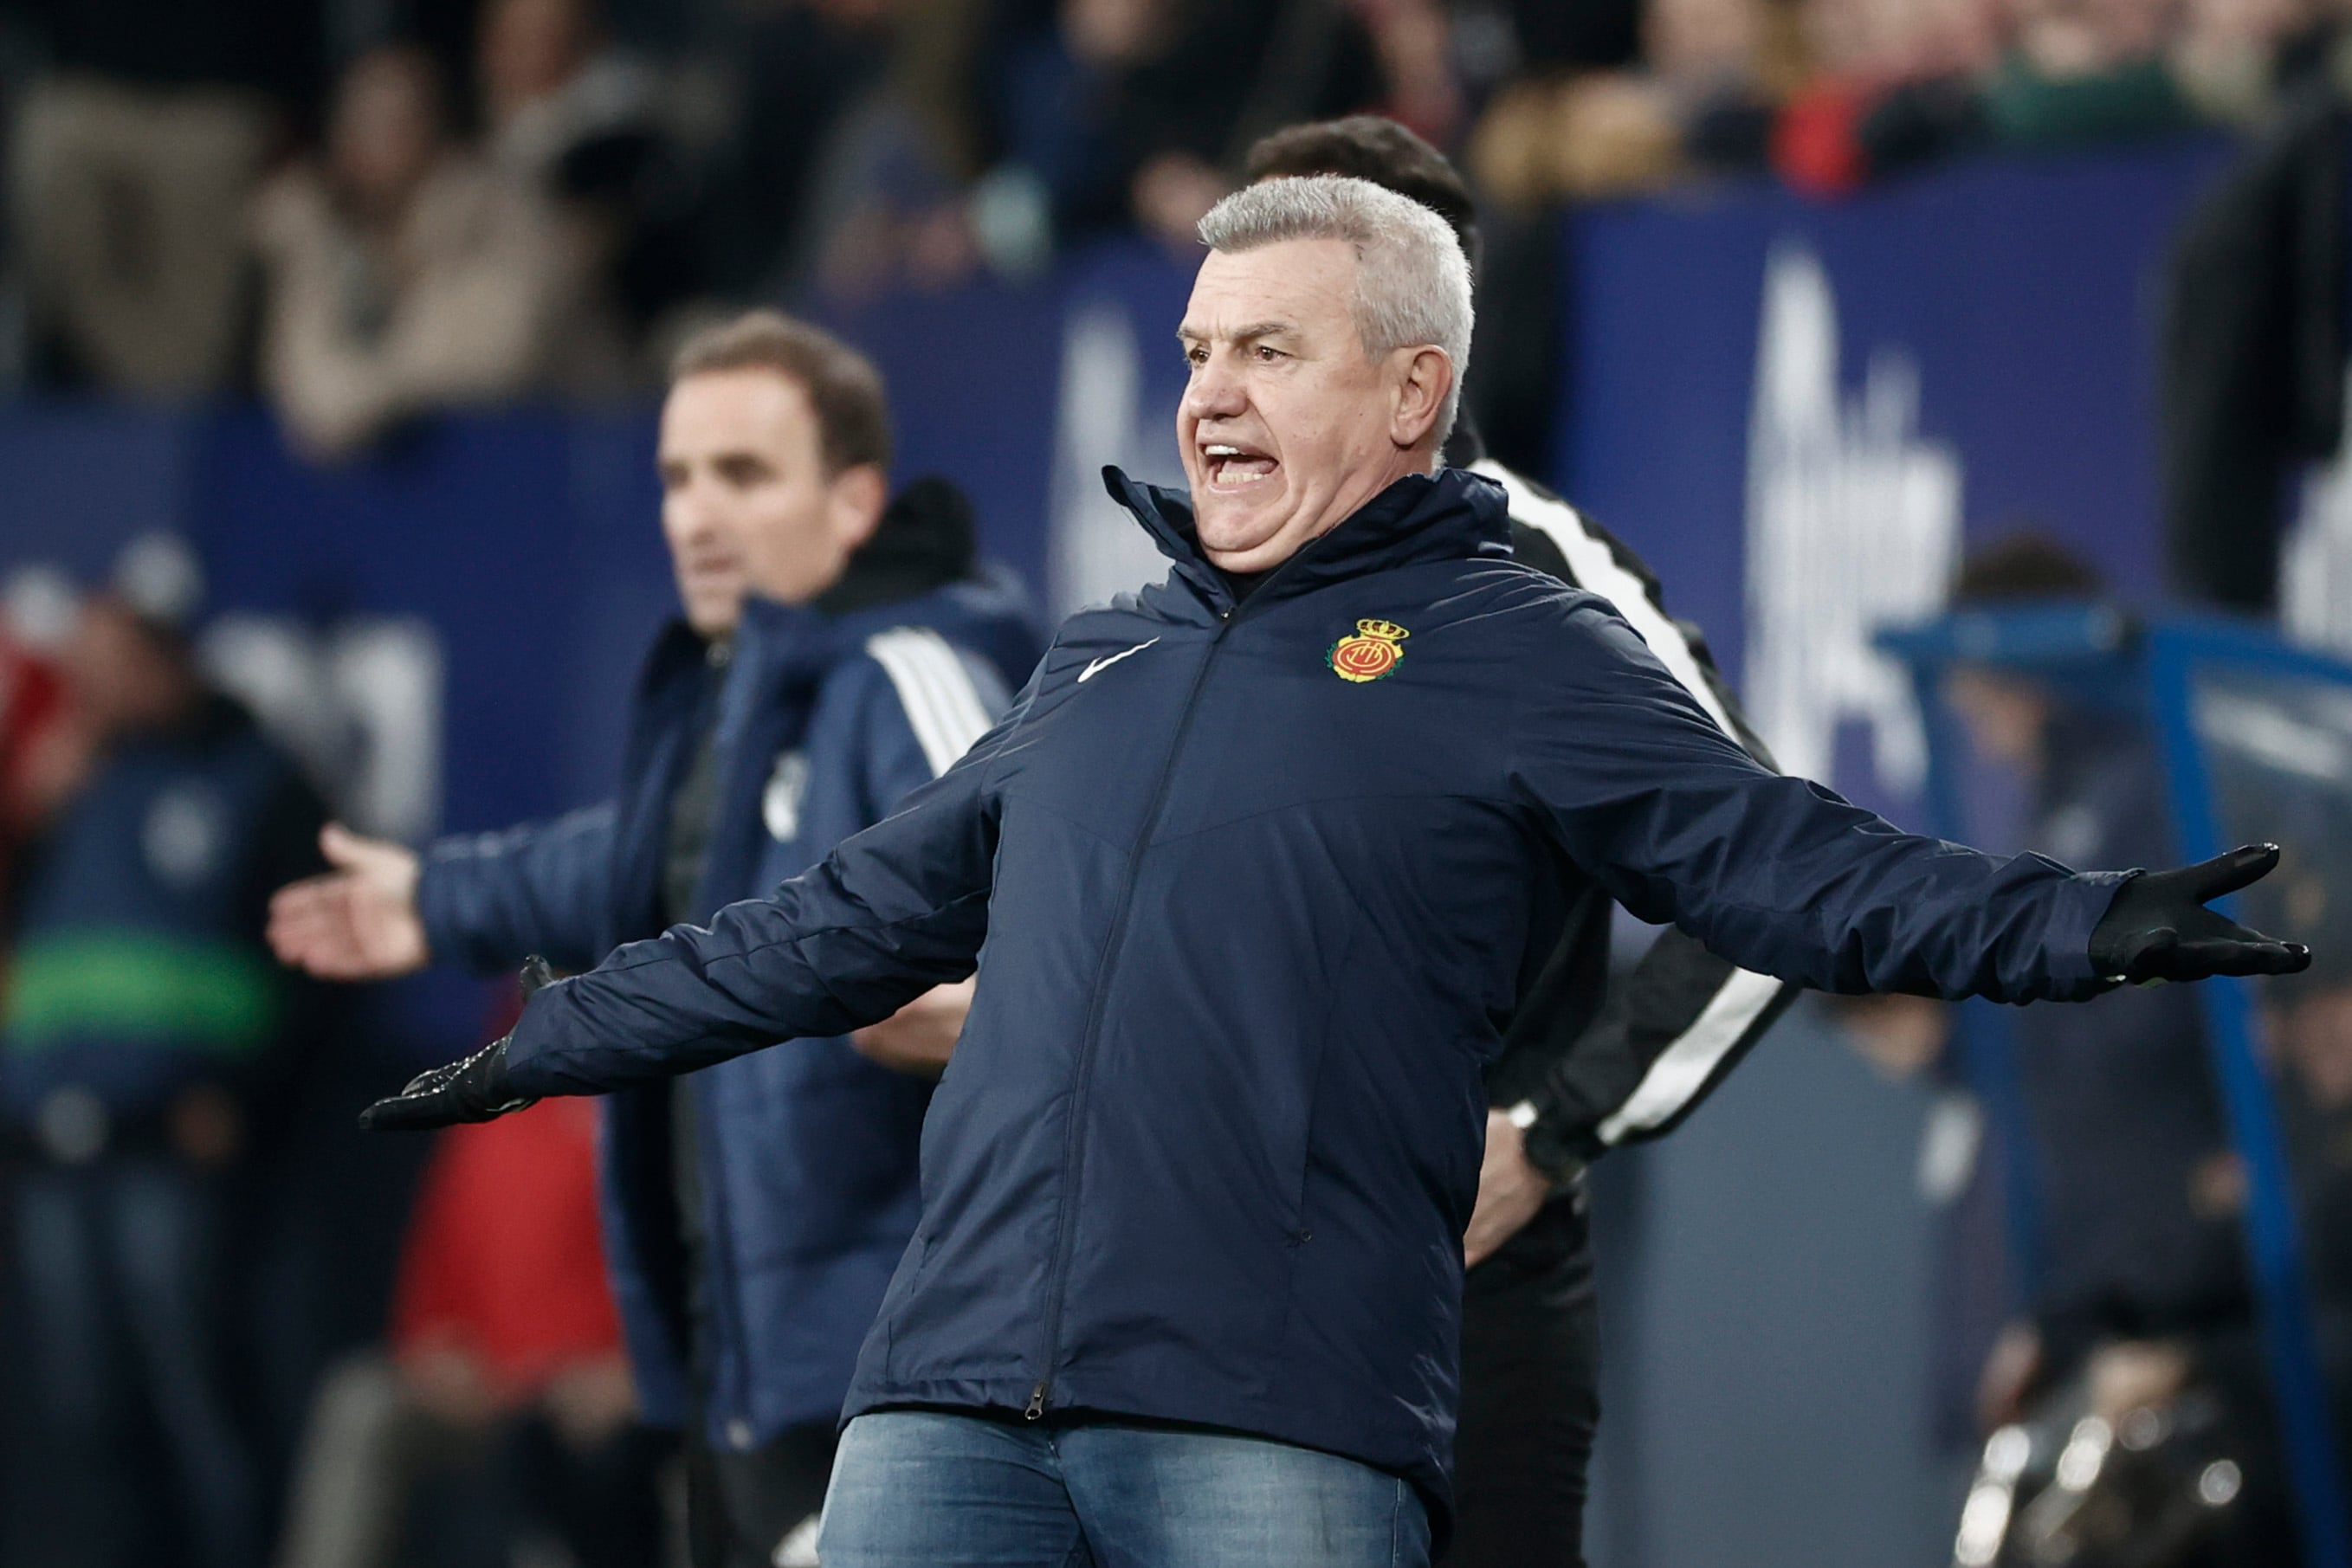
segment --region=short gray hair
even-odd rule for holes
[[[1453,365],[1454,383],[1440,412],[1437,433],[1441,446],[1454,424],[1468,361],[1474,319],[1470,270],[1459,241],[1448,223],[1423,204],[1363,179],[1333,175],[1265,179],[1225,196],[1197,225],[1200,238],[1213,250],[1234,254],[1294,239],[1343,240],[1353,247],[1358,266],[1353,312],[1362,347],[1374,357],[1397,348],[1432,344],[1444,350]]]

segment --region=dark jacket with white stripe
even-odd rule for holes
[[[1457,1390],[1463,1233],[1477,1186],[1490,1062],[1530,977],[1559,945],[1564,910],[1589,880],[1647,919],[1673,920],[1748,968],[1823,988],[2067,998],[2098,991],[2086,946],[2118,879],[1908,836],[1813,784],[1769,773],[1739,749],[1604,601],[1509,559],[1503,490],[1452,469],[1402,480],[1263,580],[1244,604],[1197,550],[1183,498],[1111,476],[1114,490],[1176,564],[1167,582],[1067,621],[1013,712],[944,777],[771,896],[619,950],[595,971],[541,991],[511,1035],[506,1065],[520,1094],[599,1092],[877,1019],[978,960],[978,997],[923,1134],[923,1217],[862,1354],[847,1413],[903,1405],[1129,1416],[1229,1427],[1336,1452],[1416,1479],[1444,1515]]]
[[[1793,1002],[1799,988],[1738,967],[1677,928],[1662,932],[1621,986],[1605,986],[1612,904],[1602,890],[1588,884],[1564,918],[1565,937],[1526,996],[1487,1081],[1497,1107],[1526,1105],[1536,1118],[1526,1131],[1530,1153],[1550,1170],[1589,1162],[1613,1146],[1659,1136],[1682,1123]],[[1514,554],[1519,560],[1608,600],[1652,653],[1731,737],[1769,768],[1769,754],[1749,726],[1697,631],[1666,613],[1658,580],[1634,552],[1551,491],[1486,457],[1466,427],[1457,427],[1448,459],[1502,486],[1508,498]]]
[[[718,789],[696,904],[698,915],[764,893],[895,809],[909,791],[943,772],[995,718],[1034,663],[1038,642],[1017,590],[993,580],[959,581],[904,601],[839,616],[755,600],[748,604],[722,680],[710,680],[707,645],[680,622],[661,633],[639,684],[621,789],[614,801],[553,821],[436,844],[426,858],[417,900],[436,956],[497,970],[537,951],[562,968],[588,968],[621,942],[658,933],[668,812],[702,736],[715,684]],[[784,1427],[836,1419],[857,1351],[919,1212],[916,1152],[930,1085],[871,1063],[838,1037],[718,1065],[691,1078],[702,1229],[702,1388],[688,1389],[688,1301],[667,1086],[613,1097],[601,1145],[605,1228],[613,1279],[646,1414],[657,1424],[684,1425],[699,1394],[709,1441],[736,1448],[767,1441]]]

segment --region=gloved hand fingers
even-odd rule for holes
[[[461,1118],[452,1113],[443,1095],[404,1093],[377,1101],[363,1111],[359,1119],[361,1129],[369,1132],[390,1132],[427,1130],[448,1126]]]
[[[556,977],[551,966],[543,956],[535,954],[527,956],[521,967],[520,977],[522,998],[527,1004],[538,991],[553,982]]]
[[[2183,884],[2196,901],[2202,904],[2240,890],[2266,876],[2279,863],[2281,850],[2275,843],[2247,844],[2182,871]]]
[[[2204,940],[2177,945],[2168,957],[2168,978],[2194,979],[2210,976],[2256,976],[2294,974],[2309,967],[2310,952],[2305,946],[2251,935],[2251,940],[2229,939]]]

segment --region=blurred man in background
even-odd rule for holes
[[[300,1022],[301,990],[272,965],[262,938],[270,889],[318,864],[314,842],[323,808],[291,764],[238,706],[205,684],[186,638],[202,591],[195,559],[178,539],[149,535],[124,550],[111,584],[87,601],[63,657],[69,692],[94,747],[86,781],[67,802],[20,878],[14,967],[0,1022],[0,1126],[26,1165],[16,1197],[16,1246],[26,1302],[29,1381],[48,1461],[47,1562],[99,1564],[183,1559],[205,1568],[237,1568],[257,1559],[261,1507],[251,1438],[230,1381],[231,1333],[226,1306],[235,1178],[247,1162]]]
[[[1994,1178],[2000,1139],[2023,1138],[2034,1225],[2025,1309],[2000,1332],[1976,1376],[1977,1437],[2014,1422],[2069,1421],[2083,1409],[2116,1426],[2135,1411],[2180,1412],[2189,1398],[2218,1406],[2221,1427],[2197,1437],[2216,1442],[2243,1471],[2244,1493],[2230,1498],[2229,1534],[2178,1556],[2158,1548],[2156,1515],[2116,1527],[2154,1563],[2255,1564],[2284,1560],[2284,1478],[2274,1448],[2241,1232],[2246,1180],[2225,1124],[2200,1006],[2189,993],[2161,988],[2123,989],[2078,1009],[2029,1009],[2011,1018],[2023,1124],[1989,1127],[1950,1186],[1960,1198],[1992,1197],[1975,1183]],[[2091,685],[2076,690],[2045,674],[1979,662],[1956,665],[1943,688],[1976,756],[2021,789],[2023,846],[2069,861],[2147,864],[2170,851],[2165,775],[2148,719]],[[1954,610],[2013,611],[2097,603],[2107,591],[2098,571],[2053,538],[2027,531],[1971,554],[1953,583]],[[1890,997],[1845,1010],[1867,1054],[1897,1077],[1948,1066],[1952,1012],[1938,1003]],[[1969,1255],[1951,1272],[1955,1281],[1987,1271],[1983,1257]],[[1952,1245],[1971,1254],[1990,1237],[1955,1229]],[[2210,1509],[2202,1534],[2224,1522]]]
[[[2255,1568],[2291,1554],[2282,1457],[2277,1450],[2242,1243],[2245,1176],[2224,1120],[2201,1010],[2193,996],[2162,988],[2126,989],[2068,1016],[2027,1011],[2013,1020],[2039,1221],[2039,1274],[2025,1311],[1997,1340],[1979,1383],[1979,1419],[1987,1429],[2041,1413],[2075,1383],[2093,1413],[2119,1426],[2133,1410],[2185,1411],[2192,1396],[2219,1403],[2220,1441],[2239,1465],[2245,1487],[2213,1540],[2184,1561]],[[1980,758],[2010,770],[2026,789],[2026,848],[2105,863],[2152,863],[2170,850],[2164,773],[2148,721],[2046,680],[1993,667],[1961,666],[1947,679],[1946,695]],[[1979,551],[1964,563],[1953,591],[1955,607],[1995,609],[2099,601],[2106,589],[2096,570],[2047,537],[2026,533]]]
[[[2243,1182],[2223,1124],[2202,1022],[2194,998],[2174,990],[2126,990],[2072,1014],[2022,1013],[2013,1022],[2039,1182],[2043,1273],[2030,1321],[2014,1324],[1987,1370],[1982,1415],[1988,1426],[2015,1418],[2028,1399],[2100,1355],[2118,1365],[2127,1344],[2153,1379],[2142,1396],[2173,1396],[2190,1376],[2192,1338],[2252,1336],[2238,1223]],[[2053,689],[2048,682],[1996,668],[1961,667],[1948,679],[1947,693],[1980,758],[2013,770],[2030,792],[2026,832],[2030,847],[2058,857],[2105,863],[2149,863],[2166,853],[2164,782],[2147,721]],[[1956,608],[2095,601],[2105,590],[2096,571],[2052,540],[2023,535],[1969,558],[1954,586]]]
[[[589,967],[618,943],[696,920],[803,870],[952,764],[1001,709],[1038,651],[1019,595],[976,567],[969,506],[947,485],[928,479],[888,499],[889,427],[881,381],[863,357],[814,327],[757,311],[692,339],[679,352],[660,431],[663,519],[684,613],[656,642],[637,694],[625,776],[615,801],[553,821],[436,845],[425,856],[331,829],[324,842],[338,872],[280,894],[270,931],[280,956],[325,977],[389,977],[440,959],[495,969],[538,952],[567,967]],[[855,1355],[919,1209],[915,1154],[930,1079],[877,1063],[940,1055],[960,1027],[968,988],[951,986],[859,1040],[834,1040],[801,1056],[743,1061],[613,1100],[603,1148],[607,1241],[639,1390],[650,1420],[688,1428],[694,1560],[704,1568],[814,1562],[814,1531]]]

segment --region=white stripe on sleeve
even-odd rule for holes
[[[1602,1145],[1616,1145],[1628,1134],[1653,1129],[1670,1120],[1704,1090],[1718,1064],[1739,1042],[1784,988],[1778,978],[1734,968],[1701,1014],[1653,1063],[1631,1096],[1597,1130]]]
[[[942,774],[958,760],[990,727],[988,713],[971,674],[956,651],[937,632],[919,627],[900,627],[870,637],[865,647],[890,677],[902,707],[934,776]]]
[[[1587,529],[1580,514],[1566,502],[1538,494],[1524,478],[1488,458],[1473,465],[1473,470],[1506,487],[1511,517],[1542,531],[1560,549],[1577,585],[1608,599],[1665,668],[1733,740],[1740,737],[1713,685],[1706,678],[1686,637],[1654,600],[1641,579],[1620,564],[1607,542]],[[1614,1145],[1629,1134],[1654,1129],[1671,1120],[1703,1092],[1725,1056],[1736,1049],[1784,988],[1779,979],[1734,967],[1697,1018],[1655,1059],[1632,1094],[1597,1130],[1603,1145]]]

